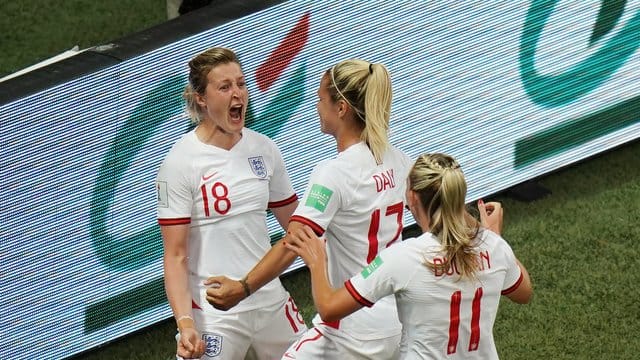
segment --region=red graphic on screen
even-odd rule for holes
[[[295,26],[286,36],[278,46],[271,53],[268,58],[256,71],[256,79],[258,87],[261,91],[266,91],[282,73],[286,67],[290,64],[293,59],[304,47],[308,39],[310,14],[307,11],[301,18]]]

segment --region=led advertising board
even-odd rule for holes
[[[64,358],[170,317],[163,287],[160,237],[156,219],[155,176],[167,150],[189,127],[180,95],[186,82],[188,60],[208,47],[223,45],[239,53],[249,85],[252,113],[247,125],[272,137],[280,146],[296,190],[300,195],[314,164],[335,154],[333,139],[320,133],[315,106],[320,75],[331,65],[346,58],[360,58],[386,64],[392,75],[394,86],[390,141],[413,157],[425,152],[447,152],[458,158],[469,180],[468,201],[490,195],[634,139],[640,134],[640,7],[637,2],[567,1],[518,1],[286,2],[224,24],[0,106],[0,175],[1,241],[0,248],[0,358],[21,358],[15,349],[30,349],[26,357]],[[279,235],[275,221],[268,220],[274,238]],[[406,213],[406,224],[414,223]]]

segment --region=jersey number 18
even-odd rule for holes
[[[231,207],[231,202],[228,197],[228,189],[226,185],[220,182],[216,182],[211,186],[210,193],[213,198],[213,208],[217,213],[221,215],[225,215],[229,211]],[[201,185],[201,189],[203,200],[203,205],[206,218],[210,216],[209,197],[207,189],[206,184]]]

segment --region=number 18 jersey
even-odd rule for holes
[[[338,287],[368,264],[383,249],[395,243],[400,242],[403,225],[404,202],[407,176],[411,165],[410,158],[392,146],[384,154],[382,164],[377,165],[366,143],[360,142],[339,153],[335,158],[320,162],[313,170],[303,198],[291,219],[310,226],[318,235],[324,234],[326,241],[329,279],[334,287]],[[364,308],[341,320],[335,327],[358,339],[366,340],[383,338],[399,334],[400,328],[394,298],[389,297],[378,302],[371,308]],[[322,322],[317,316],[314,322]]]
[[[227,150],[203,143],[198,139],[195,130],[184,135],[173,147],[165,159],[158,173],[156,185],[158,193],[158,221],[160,225],[190,224],[188,248],[189,254],[190,285],[194,302],[206,312],[219,312],[206,302],[203,281],[211,276],[226,275],[233,279],[239,279],[252,269],[271,247],[266,221],[266,209],[287,205],[297,200],[280,153],[274,142],[265,136],[245,127],[241,140],[233,148]],[[272,304],[286,298],[286,293],[279,280],[275,279],[257,291],[256,296],[249,297],[225,313],[245,311]]]

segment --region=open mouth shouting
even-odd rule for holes
[[[243,105],[239,104],[235,104],[237,105],[232,105],[229,112],[230,119],[235,122],[238,122],[243,120]]]

